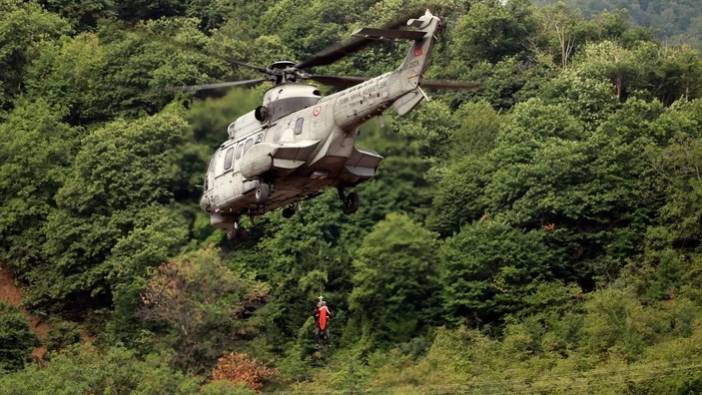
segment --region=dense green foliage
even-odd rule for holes
[[[38,344],[38,341],[30,329],[29,324],[18,309],[4,302],[0,301],[0,345],[0,374],[24,368],[25,362],[29,362],[31,352],[34,346]]]
[[[356,188],[363,203],[357,214],[345,216],[334,190],[304,202],[290,220],[273,211],[249,225],[249,238],[234,245],[199,212],[198,200],[208,157],[225,137],[227,123],[258,105],[266,85],[205,100],[173,94],[171,86],[252,77],[251,70],[231,66],[231,59],[266,65],[280,59],[301,59],[365,25],[381,25],[426,2],[287,0],[273,2],[58,0],[37,1],[0,0],[0,261],[24,287],[24,306],[49,322],[44,367],[26,363],[37,342],[19,311],[0,303],[0,393],[167,393],[250,394],[240,381],[212,381],[211,372],[220,357],[234,354],[273,375],[263,390],[404,392],[693,393],[702,391],[702,175],[702,61],[699,55],[701,8],[691,1],[579,0],[568,2],[516,0],[435,0],[427,3],[447,24],[435,51],[429,77],[480,81],[475,91],[428,92],[433,98],[402,119],[389,113],[364,125],[358,145],[383,154],[379,177]],[[402,58],[403,45],[380,44],[323,69],[330,73],[372,76],[393,69]],[[332,309],[331,347],[320,352],[314,347],[312,308],[322,293]]]
[[[576,8],[589,17],[605,11],[611,11],[626,10],[627,13],[637,24],[651,28],[662,39],[675,43],[688,43],[702,50],[702,9],[696,0],[534,0],[535,4],[541,5],[562,2]]]

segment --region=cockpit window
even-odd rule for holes
[[[226,171],[230,169],[232,165],[232,161],[234,153],[234,147],[230,147],[227,151],[225,155],[224,162],[224,170]]]
[[[297,135],[301,134],[303,129],[304,120],[305,119],[301,117],[296,120],[296,121],[294,129],[294,133]]]
[[[267,106],[270,112],[270,117],[269,115],[270,122],[274,122],[283,117],[310,106],[317,104],[320,100],[320,96],[310,96],[308,97],[292,97],[275,100],[268,104]]]

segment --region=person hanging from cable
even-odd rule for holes
[[[329,321],[332,316],[331,312],[324,300],[323,296],[319,296],[317,306],[314,313],[315,321],[315,338],[318,345],[322,341],[328,341],[329,339],[328,331],[329,325]]]

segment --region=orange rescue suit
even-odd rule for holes
[[[323,331],[327,329],[329,311],[327,307],[328,306],[322,306],[318,308],[319,320],[319,329]]]

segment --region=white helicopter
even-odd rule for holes
[[[343,211],[349,215],[359,208],[359,196],[347,189],[375,176],[382,157],[375,152],[358,149],[354,145],[360,126],[371,118],[392,107],[400,116],[408,113],[426,97],[421,87],[457,89],[473,89],[478,84],[458,81],[428,81],[422,79],[441,20],[427,10],[420,18],[406,20],[409,30],[396,30],[400,23],[395,22],[380,28],[362,28],[353,33],[354,39],[342,44],[333,46],[299,63],[280,61],[266,68],[239,62],[234,63],[266,73],[266,78],[182,87],[189,91],[273,82],[274,86],[265,93],[262,105],[235,120],[227,128],[228,138],[219,148],[210,161],[199,206],[210,215],[211,225],[224,230],[231,240],[239,232],[239,220],[242,215],[254,216],[284,206],[283,216],[288,217],[294,214],[296,202],[318,195],[324,187],[336,187],[343,204]],[[403,63],[395,70],[373,78],[332,76],[313,74],[303,71],[311,67],[329,64],[364,47],[374,40],[408,40],[411,44]],[[322,97],[317,87],[298,82],[306,79],[347,89]]]

